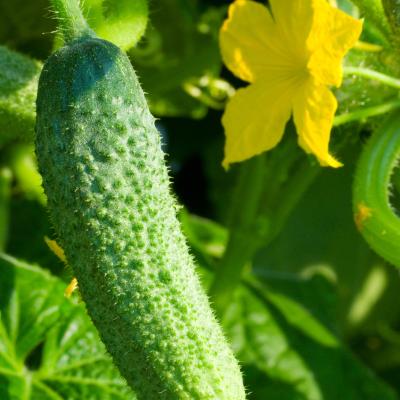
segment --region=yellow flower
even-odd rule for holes
[[[323,166],[338,167],[342,165],[328,151],[330,132],[338,102],[327,86],[340,86],[342,79],[342,59],[348,50],[355,44],[361,33],[362,23],[328,4],[326,0],[269,0],[270,9],[251,0],[237,0],[229,7],[229,14],[220,31],[220,43],[223,59],[228,68],[241,79],[251,83],[248,87],[238,90],[227,105],[222,121],[225,129],[226,139],[224,166],[244,160],[275,147],[282,138],[286,124],[292,114],[298,135],[298,143],[308,153],[313,153]]]

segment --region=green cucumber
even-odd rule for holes
[[[240,369],[213,313],[195,272],[195,267],[176,216],[177,202],[171,194],[168,174],[158,132],[135,73],[127,56],[112,43],[99,39],[83,26],[81,38],[75,34],[68,37],[67,44],[47,60],[40,78],[37,101],[36,149],[51,218],[62,247],[79,283],[79,288],[89,313],[114,361],[140,399],[237,400],[246,398]]]

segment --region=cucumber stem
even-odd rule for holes
[[[6,167],[1,167],[0,172],[0,252],[4,251],[6,247],[8,234],[9,222],[9,204],[11,192],[11,187],[12,175],[11,170]]]
[[[400,195],[400,169],[398,168],[394,171],[392,180],[393,182],[393,186],[396,192]]]
[[[398,89],[400,89],[400,79],[366,68],[360,67],[349,67],[343,67],[343,73],[346,75],[354,75],[358,76],[377,81],[388,86]]]
[[[233,198],[230,228],[230,237],[224,254],[217,268],[209,293],[214,310],[222,322],[226,310],[229,306],[235,290],[241,280],[244,271],[251,262],[257,250],[268,245],[279,233],[284,226],[286,221],[306,190],[314,180],[320,171],[319,167],[310,165],[309,160],[300,153],[296,144],[292,138],[288,138],[284,143],[267,156],[261,155],[249,160],[241,165],[237,188]]]
[[[88,36],[94,37],[95,33],[90,28],[82,13],[79,0],[50,0],[53,8],[57,16],[59,23],[60,30],[66,43],[68,43],[76,39]]]
[[[396,99],[379,105],[365,108],[361,108],[354,111],[337,115],[334,119],[333,126],[337,127],[338,126],[351,122],[362,120],[371,117],[379,115],[385,114],[393,110],[400,108],[400,100]]]
[[[375,252],[395,266],[400,267],[400,219],[390,202],[391,190],[392,183],[391,178],[400,158],[400,118],[398,112],[393,112],[378,130],[372,136],[362,151],[356,170],[353,187],[353,208],[355,221],[358,229]]]
[[[244,267],[249,263],[258,247],[257,232],[254,226],[257,219],[260,199],[263,189],[265,170],[265,156],[261,155],[253,158],[240,165],[238,183],[233,198],[231,216],[232,220],[230,224],[230,235],[226,250],[216,271],[213,283],[209,292],[214,309],[221,319],[230,301],[235,288],[239,284]]]

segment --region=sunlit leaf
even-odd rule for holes
[[[234,347],[244,366],[245,376],[247,370],[252,389],[251,400],[261,400],[266,398],[274,400],[289,399],[326,400],[392,400],[396,399],[395,394],[347,351],[335,335],[316,319],[310,311],[301,304],[280,293],[260,287],[252,290],[243,288],[236,293],[236,302],[231,306],[225,325]]]
[[[135,397],[117,371],[99,339],[96,331],[88,317],[82,304],[76,305],[64,297],[65,284],[38,267],[32,266],[5,255],[1,255],[0,260],[0,396],[2,400],[36,399],[41,400],[84,399],[131,400]]]
[[[126,50],[136,45],[144,33],[146,28],[148,16],[148,9],[147,0],[85,0],[83,4],[85,16],[88,20],[89,24],[99,36],[116,44],[123,49]]]

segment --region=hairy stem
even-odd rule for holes
[[[373,80],[377,81],[388,86],[398,89],[400,89],[400,79],[395,78],[389,75],[384,74],[367,68],[357,67],[344,67],[342,72],[346,75],[355,75]]]
[[[90,29],[82,13],[79,0],[50,0],[54,11],[56,12],[59,25],[61,31],[65,41],[67,43],[79,38],[87,36],[95,36],[94,32]]]
[[[373,135],[363,150],[357,166],[353,188],[353,208],[356,225],[361,233],[374,251],[395,266],[400,267],[400,219],[390,203],[390,192],[392,175],[400,157],[400,118],[397,112],[393,112],[385,122]]]
[[[251,259],[258,246],[257,237],[260,233],[255,224],[258,214],[259,201],[263,190],[265,167],[265,160],[264,156],[257,156],[247,161],[240,166],[240,172],[237,186],[233,197],[230,227],[230,236],[226,250],[216,272],[214,280],[209,292],[216,312],[221,317],[229,304],[233,292],[235,288],[240,281],[243,270],[245,266]]]
[[[375,106],[364,108],[359,109],[351,112],[341,114],[335,117],[333,125],[337,127],[338,126],[351,122],[357,121],[365,119],[369,117],[381,115],[400,108],[400,100],[397,99],[392,101]]]

